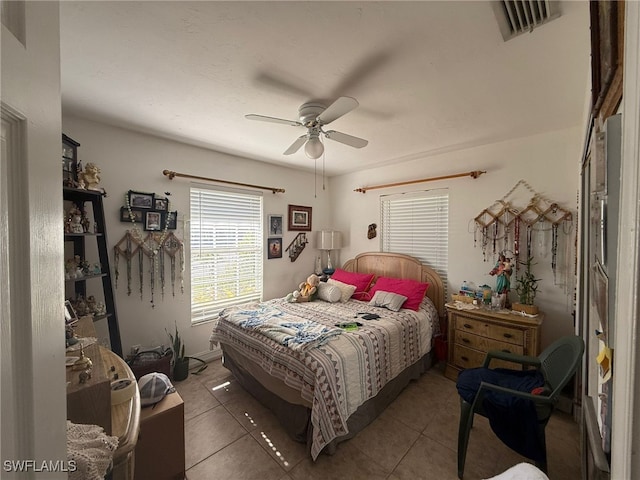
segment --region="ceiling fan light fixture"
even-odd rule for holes
[[[307,156],[311,159],[316,159],[320,157],[324,152],[324,145],[317,136],[313,136],[306,142],[305,147],[305,152]]]

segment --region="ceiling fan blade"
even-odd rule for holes
[[[285,155],[290,155],[296,152],[306,143],[307,139],[307,135],[302,135],[284,152],[282,153]]]
[[[292,74],[281,72],[259,72],[255,78],[256,83],[266,86],[278,92],[296,96],[297,97],[308,98],[313,97],[313,92],[300,86],[303,85],[309,85],[309,82],[301,79],[295,78]]]
[[[332,130],[330,130],[325,133],[326,138],[357,148],[365,147],[368,143],[368,141],[361,138],[350,135]]]
[[[294,126],[303,126],[301,122],[296,121],[267,116],[252,114],[248,114],[244,117],[250,120],[255,120],[269,122],[289,125]]]
[[[360,104],[353,98],[344,96],[338,98],[317,117],[317,119],[323,126],[335,120],[356,108]]]

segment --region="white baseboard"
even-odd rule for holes
[[[217,348],[213,350],[209,350],[191,355],[188,356],[197,358],[207,363],[220,359],[222,356],[222,352],[220,348]],[[191,362],[190,368],[197,366],[196,362]]]

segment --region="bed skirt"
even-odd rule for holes
[[[270,389],[264,386],[251,372],[251,363],[236,350],[221,343],[223,354],[223,365],[230,370],[240,385],[273,413],[290,437],[299,442],[307,444],[307,448],[310,452],[312,438],[311,409],[301,397],[298,402],[291,391],[285,392],[279,396]],[[404,370],[382,388],[378,394],[361,405],[347,420],[348,433],[335,439],[325,446],[322,452],[331,455],[335,452],[338,444],[353,437],[379,416],[384,410],[402,391],[411,381],[417,379],[432,366],[434,361],[433,349],[419,360]],[[282,384],[285,390],[290,388]],[[283,400],[282,395],[289,400]]]

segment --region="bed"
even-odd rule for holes
[[[291,437],[306,444],[314,461],[321,452],[333,454],[338,443],[353,437],[381,413],[413,379],[417,378],[431,366],[433,359],[433,337],[439,330],[440,319],[444,317],[444,290],[442,281],[435,271],[410,256],[390,253],[371,252],[361,254],[344,263],[341,271],[356,275],[372,273],[381,286],[384,280],[398,278],[429,284],[426,294],[415,310],[404,308],[394,311],[369,304],[368,297],[333,303],[321,300],[308,302],[292,303],[277,299],[225,309],[215,323],[210,339],[212,348],[218,343],[223,353],[223,363],[244,388],[274,413]],[[361,323],[355,331],[345,330],[340,324],[355,321]],[[368,312],[378,314],[380,319],[366,320],[361,317]]]

